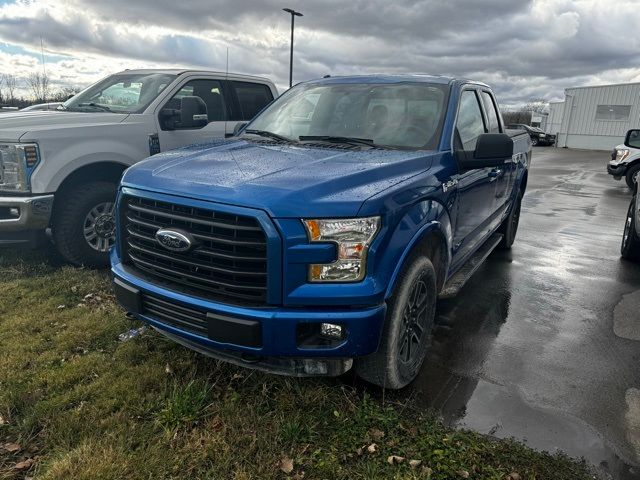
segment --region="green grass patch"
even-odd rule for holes
[[[416,412],[409,403],[385,403],[338,380],[296,379],[263,374],[215,361],[181,347],[152,331],[123,343],[117,336],[134,326],[114,302],[107,273],[54,264],[45,255],[0,253],[0,480],[30,477],[46,479],[343,479],[505,479],[516,472],[521,479],[592,479],[587,465],[564,456],[538,452],[512,441],[498,441],[470,432],[448,430],[432,416]],[[405,457],[399,465],[387,463],[390,455]]]

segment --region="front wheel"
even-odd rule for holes
[[[539,142],[538,138],[534,137],[532,139],[531,137],[531,142],[532,146],[536,146],[540,143]]]
[[[388,302],[387,314],[378,351],[371,355],[357,359],[355,369],[358,376],[375,385],[392,389],[400,389],[415,379],[423,362],[430,344],[435,312],[437,294],[436,287],[436,272],[429,258],[417,255],[403,270],[394,293]]]
[[[72,264],[96,267],[103,267],[109,265],[108,253],[115,240],[115,206],[116,184],[108,182],[89,182],[66,193],[56,200],[53,223],[53,236],[57,249],[64,258]]]
[[[633,260],[640,260],[640,239],[637,234],[636,216],[635,213],[636,197],[634,196],[629,207],[627,216],[625,222],[621,247],[621,256],[626,259]]]
[[[634,166],[629,169],[625,176],[625,180],[628,187],[632,190],[634,190],[640,176],[640,164]]]

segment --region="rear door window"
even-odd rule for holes
[[[241,120],[250,120],[274,99],[271,90],[267,85],[248,82],[233,81],[232,83],[235,89],[240,109]]]
[[[488,92],[484,91],[480,93],[483,101],[485,111],[487,116],[489,133],[500,133],[500,127],[497,110],[495,104],[491,95]]]

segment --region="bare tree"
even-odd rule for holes
[[[63,102],[67,100],[78,92],[82,90],[80,87],[68,86],[64,86],[58,91],[53,93],[49,96],[49,100],[55,102]]]
[[[524,124],[529,125],[531,121],[531,111],[523,108],[516,110],[503,110],[502,114],[505,124]]]
[[[8,103],[12,106],[15,100],[15,92],[17,85],[17,79],[15,75],[11,74],[3,74],[2,79],[7,91],[7,97]]]
[[[33,96],[36,100],[40,102],[45,103],[50,93],[49,77],[46,73],[34,72],[27,77],[27,83],[30,89]]]
[[[543,113],[548,111],[548,102],[543,98],[531,98],[527,103],[524,108],[524,110],[536,113]]]

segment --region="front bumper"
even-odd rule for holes
[[[0,196],[0,247],[29,246],[38,246],[44,237],[43,232],[49,225],[53,204],[54,194],[23,197]]]
[[[0,197],[0,233],[5,232],[13,232],[29,230],[43,230],[48,227],[52,210],[54,197],[53,193],[48,195],[44,195],[21,197],[16,197],[10,196]],[[17,215],[13,214],[12,210],[17,210]]]
[[[359,308],[343,307],[302,307],[296,308],[274,307],[245,307],[218,303],[171,290],[147,281],[133,273],[119,261],[116,252],[112,251],[112,270],[116,295],[119,302],[138,319],[148,323],[165,335],[193,349],[211,356],[248,367],[296,376],[317,375],[333,376],[342,374],[351,367],[352,358],[371,354],[377,350],[386,311],[386,304]],[[329,346],[309,346],[300,344],[299,328],[321,323],[340,324],[346,333],[344,339]],[[175,323],[168,319],[171,315],[194,314],[201,315],[200,332],[183,328],[185,317]],[[147,307],[146,299],[161,306],[162,317]],[[192,316],[186,319],[193,322]]]
[[[618,164],[618,165],[610,163],[607,164],[607,172],[614,177],[619,180],[620,179],[626,174],[627,166],[626,164]]]

